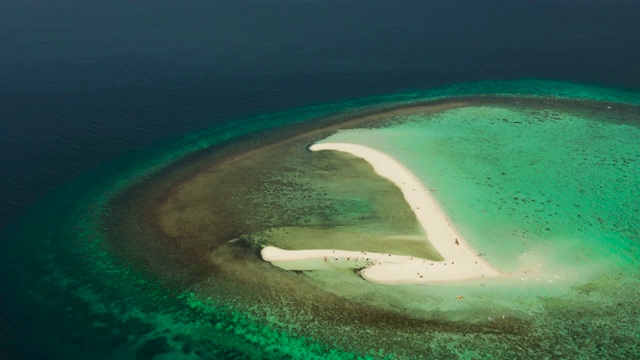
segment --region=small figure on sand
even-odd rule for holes
[[[457,238],[455,240],[455,244],[458,245],[459,245],[459,242]]]
[[[324,256],[324,262],[327,262],[327,258],[328,257]]]

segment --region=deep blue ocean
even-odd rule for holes
[[[385,94],[434,88],[455,83],[489,80],[547,79],[640,90],[640,1],[573,0],[407,0],[395,1],[317,0],[238,0],[234,1],[178,0],[0,0],[0,252],[6,261],[0,277],[0,359],[63,358],[52,354],[52,345],[34,346],[30,340],[34,328],[22,326],[23,318],[38,310],[16,305],[12,282],[17,281],[12,264],[30,260],[14,257],[17,238],[13,234],[28,210],[49,198],[60,187],[119,160],[197,131],[225,126],[248,117],[314,105]],[[41,329],[40,335],[60,331],[55,320]],[[69,343],[90,343],[93,339],[73,338]],[[86,359],[91,351],[76,355]]]

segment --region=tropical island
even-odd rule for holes
[[[410,357],[425,350],[426,343],[418,341],[425,328],[437,327],[439,339],[431,345],[472,333],[474,341],[489,347],[485,333],[497,334],[505,341],[523,342],[535,328],[541,339],[562,327],[559,318],[543,315],[569,297],[573,314],[595,305],[585,294],[611,290],[610,275],[631,267],[636,256],[626,244],[634,238],[632,225],[637,219],[637,203],[631,190],[638,187],[640,150],[636,145],[638,107],[633,103],[577,100],[559,97],[469,95],[371,107],[261,131],[184,156],[109,199],[108,223],[117,224],[104,234],[110,252],[170,288],[188,291],[206,307],[231,306],[265,327],[294,329],[296,334],[361,355],[373,349]],[[377,333],[365,341],[355,332],[343,330],[354,326]],[[630,290],[623,280],[616,287],[619,296]]]

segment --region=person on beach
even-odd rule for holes
[[[459,245],[459,242],[457,238],[455,240],[455,244],[458,245]]]

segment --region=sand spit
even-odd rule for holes
[[[392,182],[400,188],[408,204],[416,215],[418,221],[426,232],[428,240],[443,257],[444,261],[437,261],[400,255],[327,249],[328,250],[297,250],[291,251],[269,246],[262,249],[262,258],[276,266],[289,270],[317,270],[335,268],[363,269],[359,272],[364,279],[374,282],[385,284],[450,282],[485,277],[494,277],[502,274],[494,268],[467,243],[457,231],[430,193],[416,177],[401,164],[391,157],[374,149],[361,145],[345,143],[319,143],[308,147],[312,151],[330,150],[346,152],[363,159],[372,165],[376,173]]]

